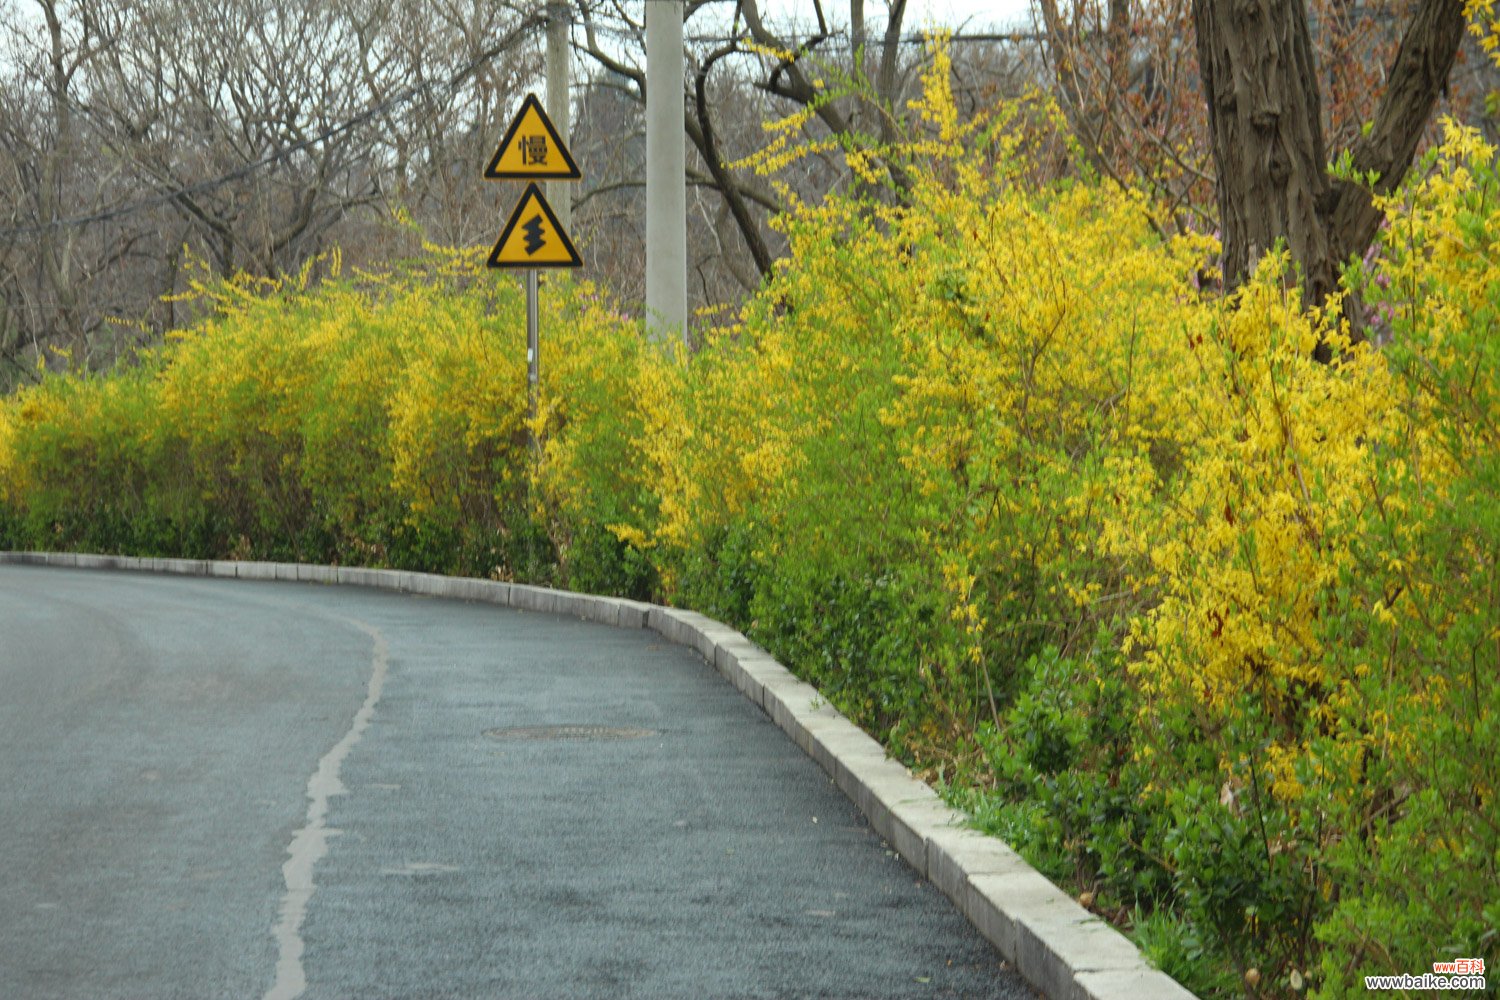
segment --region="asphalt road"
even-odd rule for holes
[[[427,998],[1033,997],[942,896],[887,849],[819,768],[694,654],[656,636],[543,615],[352,588],[0,566],[0,999]]]

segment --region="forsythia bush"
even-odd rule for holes
[[[1500,188],[1491,151],[1459,127],[1386,205],[1381,251],[1345,282],[1358,306],[1306,312],[1286,257],[1270,254],[1247,286],[1227,297],[1212,290],[1211,239],[1175,236],[1141,195],[1089,177],[1053,178],[1068,146],[1044,102],[1018,102],[961,125],[938,47],[919,103],[923,134],[880,157],[898,164],[904,195],[893,208],[870,150],[844,150],[862,186],[782,218],[792,251],[740,315],[693,353],[648,342],[586,283],[550,281],[543,299],[543,401],[527,427],[522,299],[514,281],[481,276],[476,254],[435,250],[428,264],[389,275],[198,287],[215,314],[125,370],[105,376],[49,377],[0,404],[0,545],[350,561],[519,577],[684,603],[739,624],[1051,874],[1133,933],[1162,966],[1205,996],[1363,996],[1363,974],[1425,972],[1439,959],[1498,956],[1500,821],[1495,792],[1500,665]],[[1381,348],[1349,334],[1344,314],[1367,313]],[[1333,365],[1312,360],[1319,340],[1336,347]],[[796,155],[777,139],[766,164]]]
[[[482,254],[432,249],[430,261],[404,271],[339,279],[335,254],[332,279],[310,290],[305,275],[281,282],[197,284],[192,293],[213,307],[213,318],[178,334],[127,371],[104,376],[48,377],[0,406],[0,520],[12,544],[163,554],[332,560],[487,574],[545,576],[572,558],[591,559],[572,536],[554,538],[538,500],[541,459],[528,448],[524,298],[514,282],[482,277]],[[543,434],[577,419],[597,438],[600,412],[626,393],[624,370],[641,349],[632,324],[610,309],[588,285],[564,280],[543,296],[542,322],[549,332],[540,361],[548,381],[535,428]],[[626,424],[614,434],[612,469],[625,470]],[[618,474],[609,483],[611,498],[625,497],[629,486]]]

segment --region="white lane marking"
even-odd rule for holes
[[[307,984],[302,962],[304,943],[299,933],[314,889],[314,867],[327,852],[328,839],[339,831],[327,829],[325,824],[330,797],[346,793],[338,775],[342,762],[362,736],[370,721],[376,704],[380,698],[386,676],[389,651],[385,638],[377,629],[363,622],[343,619],[373,639],[372,670],[366,698],[345,735],[322,759],[307,785],[308,808],[305,825],[295,834],[288,849],[288,859],[283,866],[285,889],[280,909],[280,919],[273,933],[280,947],[275,983],[265,995],[265,1000],[293,1000],[304,992]]]

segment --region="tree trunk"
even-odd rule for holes
[[[751,214],[746,200],[721,158],[710,114],[707,86],[708,78],[716,62],[739,51],[738,45],[732,43],[710,54],[703,62],[695,76],[694,99],[696,122],[688,121],[688,132],[693,138],[703,160],[727,204],[731,214],[755,262],[759,275],[763,278],[771,272],[773,258],[764,241],[758,224]],[[697,124],[696,134],[692,125]]]
[[[1335,263],[1326,225],[1329,191],[1318,83],[1303,0],[1194,0],[1194,19],[1217,178],[1217,199],[1222,235],[1225,284],[1238,286],[1262,254],[1283,238],[1302,271],[1308,302],[1320,304],[1335,285]]]
[[[1414,159],[1416,148],[1440,96],[1446,93],[1447,82],[1465,31],[1463,0],[1426,0],[1414,14],[1387,77],[1388,82],[1368,133],[1354,142],[1350,149],[1353,168],[1359,172],[1373,171],[1379,176],[1374,190],[1387,194],[1398,186]],[[1381,218],[1366,191],[1344,182],[1336,182],[1334,202],[1329,216],[1333,243],[1340,259],[1363,254],[1377,233]]]
[[[1107,100],[1114,102],[1123,93],[1130,74],[1131,41],[1130,8],[1129,0],[1108,0],[1107,46],[1107,56],[1110,90]]]
[[[1367,251],[1381,219],[1364,189],[1329,177],[1323,137],[1318,74],[1313,58],[1306,10],[1302,0],[1194,0],[1193,11],[1215,164],[1226,286],[1241,284],[1262,254],[1283,239],[1301,271],[1305,303],[1319,306],[1335,288],[1341,264]],[[1350,150],[1353,169],[1359,173],[1376,172],[1376,191],[1393,191],[1410,167],[1422,134],[1445,87],[1464,29],[1463,0],[1422,0],[1404,34],[1373,122]],[[1319,346],[1319,357],[1328,360],[1327,347]]]
[[[51,226],[65,214],[64,207],[67,165],[73,154],[72,104],[68,92],[77,64],[69,65],[69,54],[57,5],[49,0],[42,5],[49,41],[49,93],[55,133],[51,147],[43,153],[37,188],[38,221],[43,227],[37,232],[38,254],[55,313],[53,336],[66,340],[78,363],[85,361],[86,346],[77,313],[77,294],[74,282],[74,247],[77,237],[75,229]]]
[[[850,24],[851,44],[854,62],[854,73],[859,79],[864,79],[866,62],[864,50],[866,43],[866,24],[864,4],[864,0],[850,0]]]

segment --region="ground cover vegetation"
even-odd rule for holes
[[[1492,149],[1455,123],[1400,187],[1375,197],[1386,224],[1326,303],[1308,309],[1294,262],[1273,249],[1231,294],[1221,290],[1215,237],[1177,224],[1158,195],[1089,169],[1065,114],[1039,95],[960,119],[942,47],[935,48],[906,138],[826,141],[811,152],[842,157],[860,183],[813,203],[784,188],[787,254],[744,307],[709,331],[697,352],[652,342],[594,285],[558,277],[543,288],[542,405],[527,417],[522,296],[517,283],[484,274],[481,251],[439,249],[384,271],[344,270],[333,252],[288,279],[202,277],[186,284],[205,319],[109,373],[51,374],[0,402],[0,547],[364,563],[528,580],[687,605],[738,625],[1085,903],[1131,931],[1157,962],[1203,996],[1363,996],[1363,974],[1421,972],[1447,957],[1498,958],[1500,834],[1493,763],[1500,755],[1500,340],[1500,184]],[[743,168],[770,171],[801,154],[802,109]],[[881,196],[894,171],[906,197]]]

